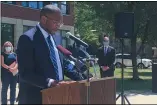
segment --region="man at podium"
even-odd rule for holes
[[[19,67],[20,82],[19,93],[19,104],[42,104],[42,101],[41,90],[47,88],[55,86],[58,84],[64,84],[67,82],[58,82],[63,80],[64,74],[68,77],[76,81],[77,81],[82,79],[80,75],[75,71],[64,71],[63,72],[59,54],[54,40],[53,37],[56,31],[63,25],[62,20],[63,22],[63,15],[62,17],[61,11],[58,7],[51,5],[46,5],[40,12],[40,22],[33,28],[27,31],[22,35],[20,37],[18,43],[17,51],[17,55]]]

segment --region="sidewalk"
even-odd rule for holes
[[[130,103],[131,104],[149,104],[147,105],[152,104],[157,104],[157,93],[153,93],[150,91],[145,92],[141,91],[142,92],[138,91],[128,91],[130,92],[125,92],[126,96]],[[119,98],[116,103],[119,104],[121,104],[121,98]],[[116,96],[118,96],[117,94]]]

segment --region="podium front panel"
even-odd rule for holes
[[[90,89],[90,96],[89,100],[90,104],[116,104],[116,82],[114,78],[103,78],[95,81],[91,81],[89,91]],[[85,86],[85,83],[81,83],[81,102],[82,104],[86,104],[87,102],[87,86]]]
[[[84,80],[79,82],[67,84],[68,85],[63,85],[47,89],[43,90],[42,91],[42,103],[45,104],[86,104],[87,102],[87,90],[86,81]],[[115,78],[101,78],[103,79],[92,80],[90,83],[90,104],[116,104],[116,83]]]
[[[47,89],[42,91],[42,103],[45,104],[79,104],[81,102],[80,99],[79,83],[75,82],[77,83],[73,83],[66,85],[59,86],[52,88]]]

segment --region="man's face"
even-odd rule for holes
[[[53,14],[49,14],[45,15],[43,19],[44,19],[43,23],[45,27],[47,30],[48,31],[51,33],[55,33],[63,24],[62,21],[63,23],[63,15],[62,17],[61,13],[57,12]]]
[[[109,46],[109,38],[108,37],[104,37],[104,41],[103,42],[104,46]]]

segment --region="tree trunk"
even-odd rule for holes
[[[136,49],[136,43],[137,37],[137,33],[135,33],[131,39],[131,50],[132,60],[133,72],[132,79],[134,80],[138,80],[139,78],[137,66],[137,61],[136,56],[137,58]],[[128,10],[129,12],[133,12],[134,8],[136,3],[134,2],[129,1],[128,4]],[[138,33],[138,30],[137,31]]]
[[[137,66],[137,62],[136,55],[137,57],[136,52],[136,37],[133,37],[131,40],[131,44],[132,58],[133,72],[132,79],[134,80],[138,80],[139,78]]]

